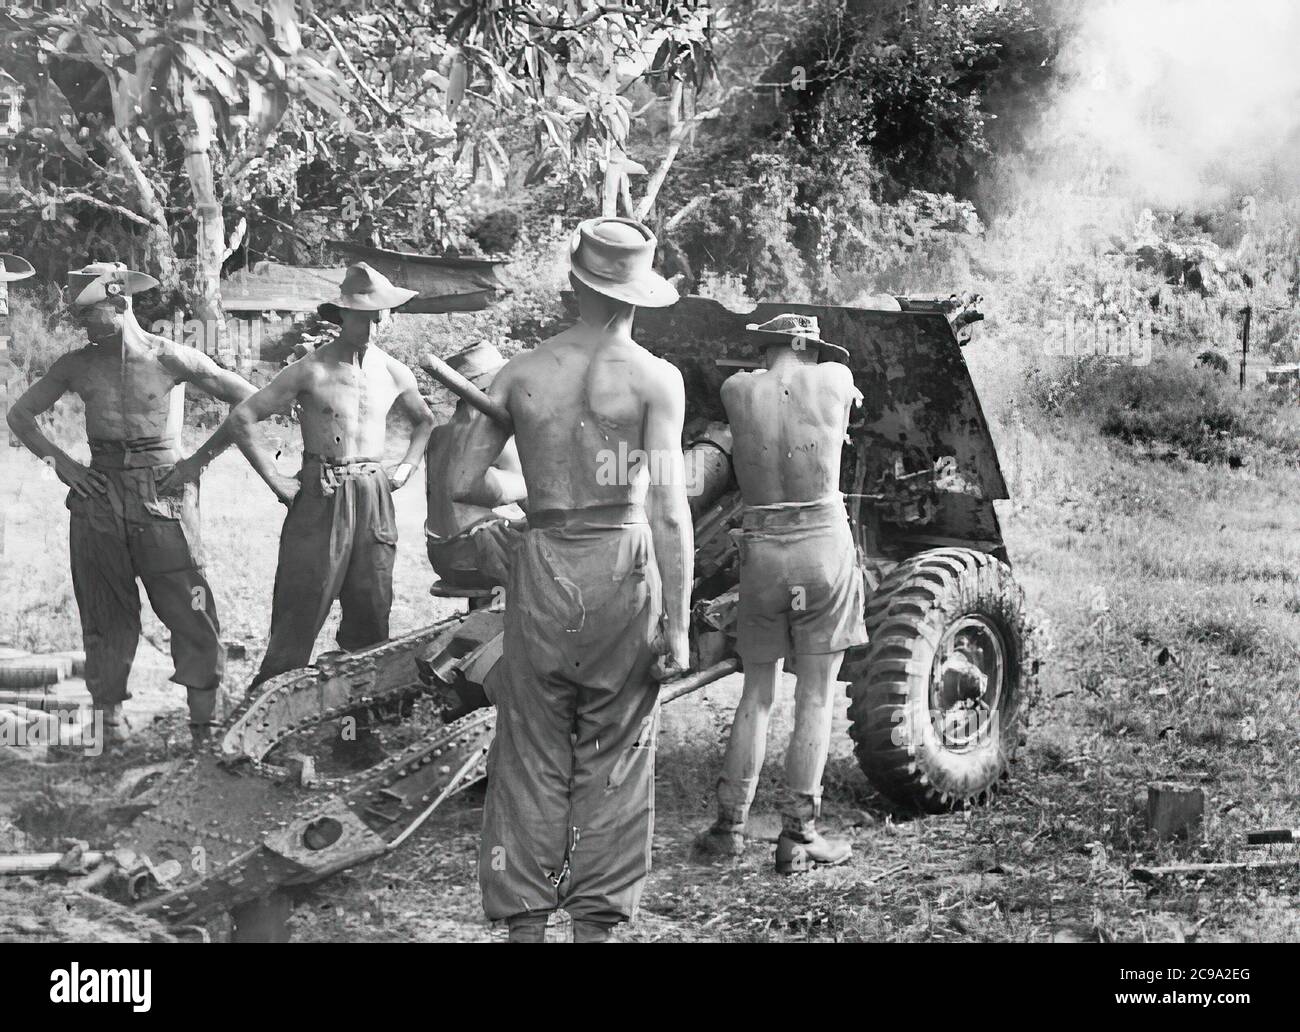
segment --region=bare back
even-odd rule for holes
[[[510,361],[496,379],[512,419],[520,460],[532,509],[571,508],[644,501],[650,471],[635,461],[645,448],[647,403],[652,392],[671,390],[677,371],[630,340],[600,340],[592,330],[580,323]]]
[[[852,405],[861,398],[848,367],[831,361],[824,364],[779,365],[771,369],[737,373],[724,382],[721,394],[733,435],[733,466],[745,503],[755,505],[817,500],[838,489],[842,447]]]
[[[461,402],[450,422],[434,428],[425,452],[427,509],[426,530],[441,537],[452,537],[479,521],[495,516],[522,517],[522,510],[505,498],[496,507],[454,500],[449,485],[450,470],[455,458],[456,430],[468,422],[468,406]],[[512,437],[494,464],[494,468],[518,472],[520,460]]]
[[[384,455],[388,412],[404,389],[403,379],[393,368],[397,361],[373,345],[366,348],[359,361],[351,358],[346,350],[329,344],[294,363],[296,392],[295,401],[299,408],[304,450],[329,458],[367,457],[377,460]]]

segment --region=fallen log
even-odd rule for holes
[[[102,864],[110,855],[102,851],[84,851],[77,857],[78,865],[69,865],[70,852],[56,852],[13,854],[0,855],[0,875],[27,875],[62,872],[70,872],[70,867],[78,866],[82,869],[93,869]]]
[[[1176,864],[1151,867],[1136,867],[1131,869],[1131,873],[1135,879],[1145,882],[1153,881],[1162,876],[1185,874],[1212,874],[1236,871],[1263,870],[1280,870],[1293,867],[1300,867],[1300,856],[1281,860],[1198,863]]]

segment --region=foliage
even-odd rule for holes
[[[851,303],[881,292],[928,292],[954,290],[965,277],[965,248],[982,228],[971,204],[946,196],[911,190],[893,203],[879,198],[880,175],[866,150],[850,146],[838,155],[810,154],[788,140],[771,149],[706,165],[709,173],[674,191],[675,197],[689,189],[693,197],[675,221],[672,237],[697,275],[739,276],[749,297]]]
[[[165,202],[182,187],[179,140],[198,115],[214,132],[213,174],[226,219],[250,221],[247,238],[237,229],[227,250],[289,260],[324,260],[322,241],[340,236],[379,246],[441,251],[464,245],[477,184],[501,190],[511,176],[530,185],[570,176],[589,187],[624,150],[634,117],[629,87],[692,94],[712,76],[706,4],[645,2],[614,7],[585,0],[551,4],[488,0],[459,4],[420,0],[371,8],[333,0],[310,8],[287,0],[194,1],[178,5],[148,0],[77,0],[58,15],[26,3],[5,16],[6,39],[0,61],[28,84],[34,126],[20,141],[19,164],[31,213],[46,213],[45,231],[76,253],[88,229],[107,231],[119,246],[158,220],[131,200],[130,172],[114,166],[99,136],[108,124],[126,134],[142,177]],[[185,206],[166,204],[166,232],[188,254],[189,214]]]
[[[792,44],[781,64],[806,80],[806,88],[788,92],[788,121],[799,143],[815,152],[835,153],[853,145],[865,148],[882,174],[885,195],[894,199],[911,189],[970,196],[976,175],[989,151],[991,119],[1002,119],[996,135],[1000,143],[1012,144],[1024,119],[1033,117],[1035,100],[1049,84],[1060,31],[1053,8],[1043,1],[1017,0],[1007,3],[933,3],[928,0],[882,0],[864,5],[827,0],[823,14]]]
[[[1063,373],[1037,375],[1031,385],[1032,393],[1049,412],[1079,416],[1096,423],[1102,434],[1149,449],[1170,449],[1201,462],[1242,466],[1250,455],[1260,458],[1275,455],[1292,464],[1300,462],[1300,446],[1296,440],[1295,418],[1266,394],[1239,392],[1235,379],[1205,366],[1191,366],[1180,358],[1160,356],[1144,367],[1095,357],[1075,363]]]
[[[54,291],[35,292],[30,289],[16,289],[10,284],[9,301],[9,333],[11,337],[8,353],[10,359],[17,368],[23,380],[30,382],[47,372],[58,357],[84,345],[85,339],[76,327],[64,319],[62,306],[57,301]]]

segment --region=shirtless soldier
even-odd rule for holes
[[[384,311],[405,303],[417,292],[397,287],[363,262],[348,268],[339,297],[319,307],[322,316],[342,323],[340,336],[285,368],[268,385],[234,409],[214,435],[175,471],[174,478],[181,482],[191,479],[231,442],[236,443],[254,468],[289,511],[282,527],[268,647],[251,689],[277,674],[308,665],[315,640],[336,597],[342,606],[338,645],[351,652],[387,639],[397,532],[391,492],[405,484],[423,453],[434,420],[409,369],[371,343]],[[253,426],[277,413],[284,413],[297,404],[304,445],[302,470],[295,478],[279,474],[273,458],[254,441]],[[397,402],[414,424],[405,458],[389,473],[379,464],[385,448],[387,414]]]
[[[170,630],[174,681],[186,686],[192,732],[197,740],[210,735],[224,663],[215,604],[201,564],[197,485],[169,497],[160,485],[179,458],[185,383],[233,405],[252,395],[253,387],[197,350],[143,331],[134,315],[130,296],[158,285],[156,280],[117,263],[95,263],[69,274],[72,307],[91,343],[60,358],[11,408],[7,420],[15,436],[48,464],[69,488],[70,546],[73,585],[82,624],[88,689],[110,741],[122,741],[129,732],[121,711],[141,627],[137,578],[142,581],[156,614]],[[35,419],[69,391],[83,399],[91,457],[89,468],[75,461],[42,434]]]
[[[847,366],[834,361],[818,364],[819,358],[848,358],[845,349],[820,340],[816,318],[783,314],[763,324],[746,327],[767,341],[766,369],[735,374],[723,384],[721,394],[734,439],[733,465],[745,505],[740,536],[741,563],[737,650],[744,663],[744,690],[731,730],[718,787],[718,820],[698,841],[705,851],[733,856],[743,852],[745,825],[763,763],[770,710],[775,695],[779,660],[792,653],[796,658],[795,727],[786,753],[785,792],[781,804],[783,823],[776,851],[776,870],[789,874],[814,864],[831,865],[845,862],[851,853],[847,842],[825,840],[816,830],[833,713],[832,696],[845,651],[868,640],[863,619],[864,585],[842,495],[837,489],[850,408],[862,400]]]
[[[681,443],[685,403],[682,376],[673,366],[643,350],[629,336],[635,305],[662,306],[675,302],[677,292],[651,269],[656,240],[646,228],[632,220],[603,218],[581,223],[570,242],[571,278],[581,317],[576,325],[509,361],[488,392],[511,416],[529,497],[529,526],[513,553],[505,602],[505,652],[487,687],[497,710],[479,861],[480,883],[488,918],[508,920],[511,941],[542,941],[549,913],[561,906],[574,918],[574,942],[606,941],[614,925],[632,918],[649,869],[653,810],[653,766],[660,681],[677,675],[688,667],[688,609],[693,566],[693,534],[684,482]],[[451,479],[456,500],[473,498],[508,439],[509,431],[476,411],[461,434]],[[598,476],[609,455],[637,453],[647,459],[618,477]]]
[[[524,513],[517,503],[527,499],[515,441],[509,440],[483,480],[484,493],[465,502],[454,500],[448,489],[448,478],[455,460],[454,447],[457,431],[468,424],[474,408],[460,399],[449,422],[435,428],[429,440],[426,461],[427,510],[426,544],[429,561],[445,585],[466,588],[490,588],[504,582],[504,565],[488,543],[497,537],[481,534],[488,524],[522,520]],[[447,358],[447,365],[485,392],[506,361],[490,343],[478,343]]]

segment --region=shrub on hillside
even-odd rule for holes
[[[1031,390],[1039,404],[1049,412],[1078,415],[1094,421],[1102,433],[1134,445],[1175,449],[1198,461],[1241,465],[1249,454],[1277,453],[1292,462],[1300,460],[1300,445],[1288,413],[1264,393],[1239,391],[1235,382],[1205,367],[1188,365],[1185,361],[1162,357],[1145,366],[1117,363],[1103,359],[1089,359],[1073,364],[1067,372],[1055,376],[1038,373]]]

